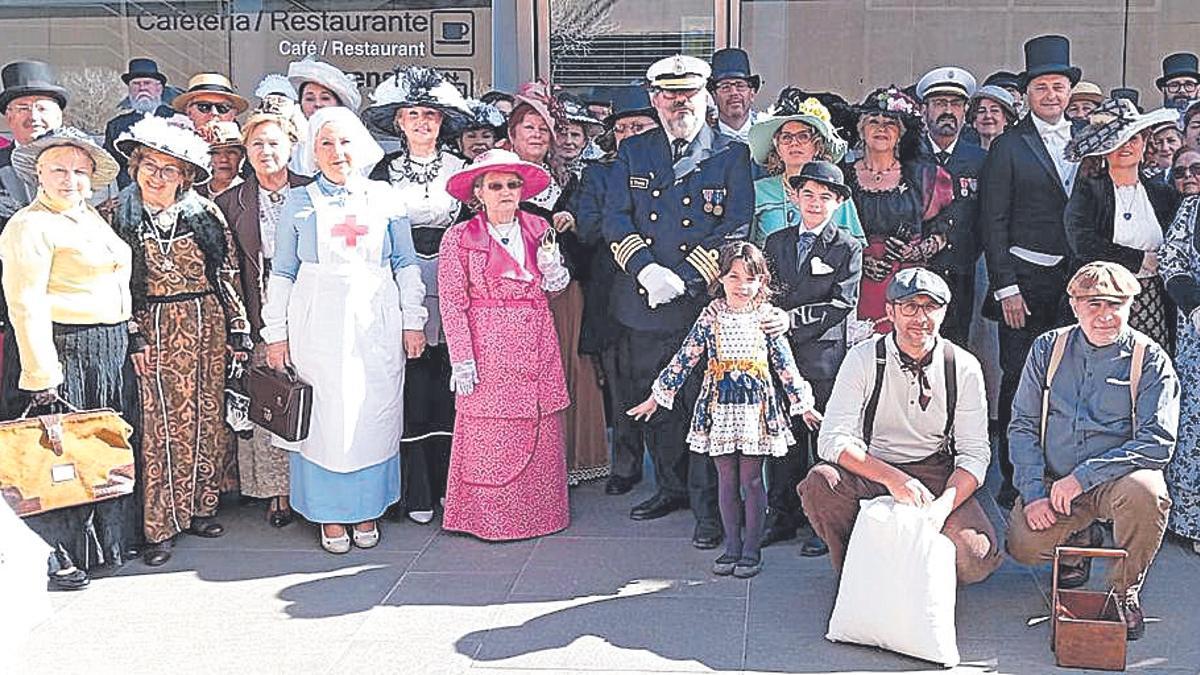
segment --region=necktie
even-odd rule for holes
[[[797,261],[798,267],[802,267],[805,260],[808,254],[811,250],[816,238],[815,234],[811,232],[800,232],[796,246],[797,254]]]
[[[932,363],[933,355],[935,350],[931,350],[919,361],[905,354],[902,350],[898,350],[902,370],[914,374],[918,379],[920,390],[918,401],[923,411],[927,409],[932,397],[932,388],[926,374],[926,368]]]
[[[689,143],[686,139],[675,139],[672,141],[673,159],[677,161],[682,158]]]
[[[939,165],[946,165],[950,158],[950,153],[944,150],[942,150],[935,153],[937,161]]]

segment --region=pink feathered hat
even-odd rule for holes
[[[492,149],[478,156],[474,162],[450,177],[447,184],[447,192],[456,199],[462,202],[469,202],[474,199],[473,188],[476,178],[490,172],[514,173],[521,177],[523,183],[521,199],[525,200],[545,190],[551,182],[550,174],[542,167],[522,160],[513,152],[501,149]]]

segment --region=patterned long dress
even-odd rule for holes
[[[675,394],[684,384],[692,368],[706,355],[708,364],[696,403],[687,441],[691,451],[712,456],[733,454],[782,457],[795,442],[791,432],[788,411],[781,405],[772,381],[771,371],[776,373],[790,403],[792,413],[804,412],[815,406],[811,385],[800,375],[787,339],[781,335],[770,339],[761,329],[761,314],[758,308],[751,306],[739,311],[731,309],[723,298],[710,303],[697,319],[679,350],[652,385],[655,401],[668,408],[673,406]]]
[[[1190,196],[1183,201],[1159,251],[1159,273],[1180,309],[1177,313],[1177,338],[1175,364],[1181,383],[1181,407],[1177,441],[1174,455],[1165,472],[1172,503],[1167,527],[1175,533],[1200,543],[1200,337],[1189,319],[1188,312],[1194,311],[1200,301],[1200,249],[1197,245],[1197,220],[1200,213],[1200,196]]]
[[[210,283],[203,251],[192,226],[193,219],[181,215],[181,201],[154,216],[145,216],[141,230],[141,245],[146,265],[145,286],[146,306],[134,310],[139,331],[148,344],[147,373],[140,381],[143,422],[144,531],[148,542],[160,543],[189,528],[193,517],[210,517],[216,513],[221,480],[231,447],[229,431],[224,422],[224,385],[228,333],[249,333],[245,310],[236,289],[240,282],[234,256],[234,243],[219,211],[210,201],[193,198],[221,227],[228,255],[216,274],[217,288]]]

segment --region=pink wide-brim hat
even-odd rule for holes
[[[475,178],[491,172],[513,173],[521,177],[523,183],[521,199],[525,200],[540,193],[550,185],[551,177],[547,170],[540,166],[520,159],[514,152],[501,149],[492,149],[478,156],[473,164],[469,165],[449,178],[446,189],[451,196],[462,202],[469,202],[474,199],[473,190]]]

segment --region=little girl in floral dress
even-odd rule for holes
[[[760,551],[766,512],[766,495],[761,471],[765,456],[782,457],[794,442],[788,419],[774,388],[770,370],[774,370],[786,393],[792,415],[802,415],[808,427],[816,429],[821,420],[809,383],[801,377],[785,335],[767,336],[760,327],[760,316],[768,306],[770,275],[764,256],[752,243],[740,242],[727,245],[721,250],[718,263],[720,275],[709,291],[716,298],[702,311],[679,350],[653,384],[650,398],[626,412],[637,419],[648,420],[660,405],[670,409],[690,370],[706,356],[707,367],[687,439],[691,451],[711,455],[717,467],[719,504],[726,545],[724,553],[714,562],[713,573],[748,578],[762,570]]]

